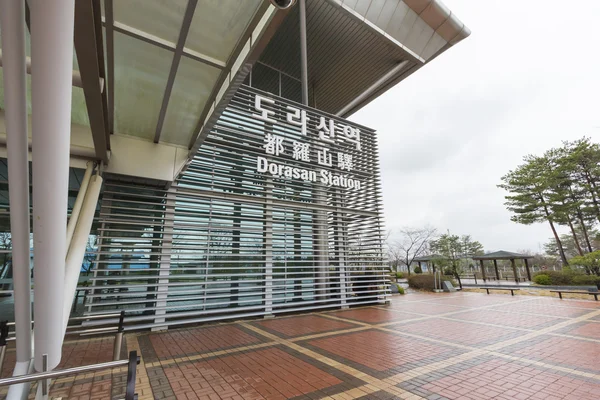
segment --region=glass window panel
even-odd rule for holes
[[[173,53],[117,32],[115,34],[115,131],[122,134],[126,134],[153,140],[156,129],[156,126],[172,61]]]
[[[71,121],[72,123],[87,126],[89,126],[89,118],[83,89],[78,87],[72,86],[72,98]]]
[[[115,21],[132,27],[142,31],[174,43],[177,42],[188,0],[153,1],[143,0],[122,0],[113,2],[113,11]]]
[[[262,0],[227,0],[213,1],[201,0],[198,4],[192,21],[186,44],[187,48],[226,62],[260,4]]]
[[[300,103],[302,102],[302,89],[300,81],[283,74],[282,73],[281,80],[281,96],[287,99]]]
[[[213,87],[220,73],[219,69],[201,63],[182,56],[174,83],[161,135],[160,141],[184,146],[188,146],[191,137]]]
[[[260,63],[256,63],[253,67],[252,72],[252,86],[261,90],[272,93],[279,96],[280,74],[278,71]]]
[[[89,121],[83,90],[77,87],[73,87],[72,98],[72,105],[71,122],[85,126],[89,126]],[[27,103],[28,115],[31,115],[31,75],[27,74],[26,78],[27,82]],[[0,108],[4,109],[3,71],[0,67]],[[30,36],[29,31],[26,31],[26,38],[25,47],[27,57],[31,56]],[[79,70],[75,51],[73,53],[73,70],[77,71]]]

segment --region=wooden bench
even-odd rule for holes
[[[580,291],[562,290],[550,290],[550,292],[559,294],[559,297],[562,301],[562,293],[581,294],[593,295],[596,301],[598,301],[598,295],[600,295],[599,291],[594,292],[586,291]]]
[[[490,294],[489,290],[504,290],[508,291],[509,290],[511,291],[511,295],[514,296],[514,291],[521,290],[517,288],[511,288],[493,287],[481,287],[481,289],[485,289],[488,295]]]

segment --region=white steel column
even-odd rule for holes
[[[30,248],[29,177],[26,89],[25,22],[25,12],[24,1],[0,0],[0,22],[2,29],[2,46],[4,58],[3,67],[5,111],[7,138],[10,214],[12,248],[16,344],[17,362],[31,361],[31,311]]]
[[[34,258],[35,368],[38,372],[43,370],[43,355],[48,357],[47,370],[53,370],[60,362],[63,336],[63,311],[66,241],[71,105],[74,19],[74,0],[54,0],[51,5],[42,0],[30,0],[32,77],[32,142]]]
[[[66,257],[65,264],[63,311],[63,338],[68,323],[70,312],[78,283],[82,264],[87,246],[89,236],[92,226],[103,180],[101,176],[95,175],[91,179],[83,200],[82,199],[81,213],[75,228],[70,248]],[[80,190],[83,190],[83,186]]]
[[[340,291],[340,296],[342,308],[348,308],[347,302],[348,296],[348,279],[346,267],[346,252],[347,250],[346,245],[348,242],[346,225],[344,219],[342,208],[341,209],[342,194],[340,189],[336,189],[335,193],[337,202],[337,208],[334,219],[334,223],[337,231],[337,237],[333,238],[337,242],[336,249],[339,265]]]
[[[264,238],[265,260],[265,312],[267,316],[272,316],[273,308],[273,251],[272,247],[273,243],[273,232],[272,228],[273,222],[273,204],[272,195],[274,184],[273,186],[272,178],[269,177],[266,184],[264,214],[265,221],[264,224]]]
[[[159,262],[159,276],[157,290],[156,300],[155,323],[157,324],[165,322],[166,309],[167,303],[168,291],[169,275],[171,264],[173,242],[174,222],[175,214],[176,192],[172,187],[166,195],[166,204],[163,222],[164,222],[161,245]],[[166,325],[160,327],[152,328],[152,331],[168,329]],[[157,249],[152,249],[152,251],[160,251]]]
[[[12,249],[12,258],[16,346],[16,363],[13,375],[24,374],[29,372],[32,355],[31,306],[30,255],[30,235],[28,139],[26,93],[25,17],[25,3],[20,1],[0,0],[0,24],[2,28],[1,36],[4,59],[3,67],[5,115],[7,138],[10,214]],[[26,399],[29,392],[30,383],[10,386],[7,399]]]

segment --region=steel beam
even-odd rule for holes
[[[102,92],[100,88],[100,64],[95,25],[101,16],[94,14],[94,8],[91,0],[77,0],[75,8],[75,28],[74,41],[89,119],[97,159],[107,164],[109,160],[108,150],[110,138],[108,132],[107,120]]]
[[[72,85],[76,87],[83,88],[80,72],[76,70],[73,70],[72,75]],[[27,74],[31,74],[31,60],[30,56],[25,58],[26,66],[26,70]],[[3,66],[4,62],[2,50],[0,50],[0,66]],[[99,83],[102,92],[103,91],[104,85],[104,79],[100,78]]]
[[[114,57],[114,33],[113,0],[105,0],[105,18],[106,22],[105,25],[106,43],[107,65],[108,91],[107,98],[107,107],[108,129],[109,133],[114,133],[114,123],[115,117],[114,108],[115,104],[114,99],[115,88]]]
[[[249,72],[252,66],[258,59],[285,18],[289,9],[275,12],[267,2],[263,2],[263,6],[258,11],[246,30],[229,60],[212,91],[200,117],[197,126],[188,146],[190,150],[189,156],[190,160],[195,154],[211,128],[217,120]],[[221,98],[217,98],[224,85],[230,85]],[[240,65],[234,75],[230,74],[234,65]],[[251,46],[249,52],[242,52],[247,45]]]
[[[334,115],[344,117],[354,108],[364,101],[370,96],[387,83],[402,73],[402,72],[409,62],[408,60],[404,60],[395,66],[383,76],[374,83],[367,89],[361,94],[340,110]]]
[[[104,121],[106,135],[107,149],[111,150],[110,135],[112,132],[110,128],[108,110],[108,103],[107,90],[105,90],[106,72],[104,50],[104,38],[101,21],[102,15],[100,2],[103,0],[93,0],[92,3],[94,19],[95,36],[97,41],[97,46],[96,50],[98,55],[99,74],[102,85],[102,101]]]
[[[188,0],[188,2],[184,16],[177,44],[174,53],[172,63],[164,93],[163,100],[159,114],[154,140],[154,144],[159,142],[169,102],[178,68],[183,52],[185,43],[189,32],[189,30],[197,4],[197,0]]]
[[[113,20],[112,29],[115,31],[126,35],[145,42],[152,45],[157,46],[163,49],[171,51],[175,51],[177,47],[177,44],[153,35],[122,23]],[[220,69],[226,68],[226,63],[222,61],[209,56],[184,47],[182,50],[182,55],[194,60],[211,66]],[[103,22],[108,28],[108,17]]]

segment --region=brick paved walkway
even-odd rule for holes
[[[415,293],[393,298],[391,305],[344,310],[158,332],[126,336],[127,350],[136,349],[142,353],[143,362],[138,369],[138,391],[141,399],[200,399],[223,400],[264,399],[457,399],[474,400],[501,399],[596,400],[600,398],[600,302],[524,296],[490,295],[475,293],[431,294]],[[119,398],[124,392],[125,370],[94,374],[56,381],[51,390],[52,395],[72,399],[98,399]],[[112,339],[79,340],[64,347],[63,367],[107,361],[111,353]],[[12,364],[15,352],[9,352],[7,363]]]

